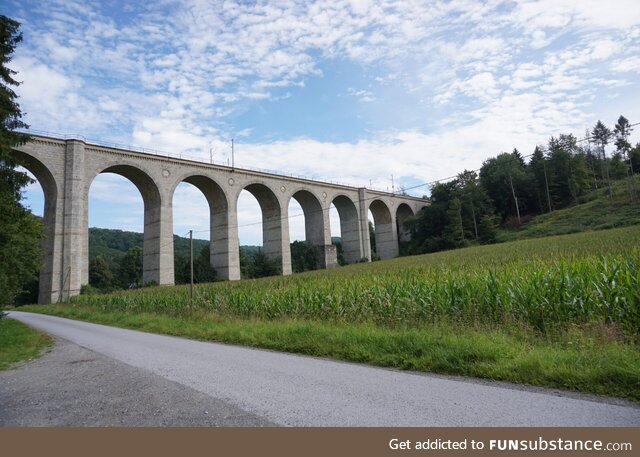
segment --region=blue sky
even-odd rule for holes
[[[20,103],[31,128],[171,152],[208,160],[209,149],[214,148],[214,160],[225,163],[230,153],[229,139],[236,138],[236,163],[241,166],[270,169],[307,176],[387,189],[393,173],[396,186],[409,186],[480,167],[484,159],[516,147],[526,155],[553,135],[573,133],[580,137],[600,119],[611,127],[622,113],[633,123],[640,121],[640,3],[636,0],[620,0],[614,3],[588,0],[496,1],[289,1],[247,2],[198,0],[142,2],[52,0],[48,1],[4,1],[0,12],[20,21],[25,36],[10,66],[18,71]],[[142,201],[134,187],[123,178],[106,174],[95,180],[90,193],[90,225],[141,231],[142,227]],[[174,229],[179,235],[191,228],[206,231],[208,224],[205,199],[186,183],[177,190]],[[240,225],[260,220],[256,202],[244,194],[240,203]],[[240,228],[241,243],[260,244],[259,225]],[[41,191],[34,185],[24,195],[35,212],[41,211]],[[301,218],[291,221],[291,239],[304,237]],[[114,200],[125,189],[132,198]],[[333,213],[332,226],[337,228],[337,215]],[[631,140],[640,141],[636,130]]]

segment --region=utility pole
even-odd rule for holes
[[[193,301],[194,296],[193,289],[194,284],[193,253],[193,240],[192,236],[193,230],[189,230],[189,236],[190,242],[189,240],[190,252],[190,297],[192,303]]]
[[[462,239],[464,242],[465,238],[464,233],[464,228],[462,218],[461,210],[462,206],[461,201],[458,208],[458,212],[460,225]]]
[[[472,213],[473,222],[474,222],[475,239],[478,240],[478,230],[475,213],[473,201],[473,199],[470,195],[470,201]]]
[[[611,181],[609,171],[609,164],[606,159],[606,156],[605,147],[603,143],[602,148],[602,154],[605,165],[606,175],[608,185],[609,197],[611,201],[613,197],[612,192],[612,190]]]
[[[210,148],[210,164],[213,164],[213,148]]]
[[[597,174],[595,169],[596,167],[593,162],[593,151],[591,147],[591,134],[589,130],[590,129],[586,129],[585,137],[587,141],[587,145],[589,153],[588,155],[589,159],[589,162],[594,182],[594,187],[596,190],[598,189]]]
[[[548,203],[549,211],[550,212],[552,212],[550,197],[549,188],[547,177],[546,167],[545,163],[545,159],[543,156],[543,169],[544,173],[546,190]]]
[[[630,149],[628,149],[625,151],[629,160],[630,168],[630,180],[629,178],[630,188],[631,202],[635,202],[637,199],[637,195],[634,176],[633,161],[631,156]],[[629,134],[634,129],[630,128],[629,129]]]
[[[627,151],[627,155],[629,159],[630,167],[630,175],[629,180],[630,188],[631,202],[635,202],[637,199],[636,187],[635,186],[634,172],[631,154],[630,155],[630,151]]]
[[[512,194],[515,202],[516,208],[517,213],[518,223],[521,224],[521,220],[518,202],[518,200],[516,196],[513,184],[512,179],[511,173],[509,173],[510,187],[511,185]]]
[[[235,171],[234,151],[234,140],[232,137],[231,143],[232,161],[232,171]]]

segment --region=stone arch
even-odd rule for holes
[[[410,217],[414,216],[414,213],[410,206],[406,203],[402,203],[398,205],[396,212],[397,232],[399,241],[404,242],[410,241],[411,237],[411,232],[403,225]]]
[[[171,232],[167,241],[167,234],[163,233],[162,226],[172,227],[172,213],[163,207],[163,200],[158,186],[150,174],[137,165],[123,164],[112,164],[100,168],[87,182],[85,199],[88,203],[88,196],[91,186],[97,175],[104,173],[112,173],[117,174],[129,180],[139,191],[143,199],[144,213],[143,258],[143,284],[151,283],[162,284],[173,284],[173,238]],[[88,216],[88,204],[87,205],[87,218]]]
[[[394,218],[388,206],[381,199],[375,199],[368,205],[374,219],[376,248],[377,255],[382,259],[395,258],[398,254],[397,233],[394,224]]]
[[[302,188],[295,191],[291,197],[299,203],[303,211],[305,223],[305,240],[319,247],[321,254],[320,268],[331,268],[337,266],[337,256],[335,246],[332,245],[331,241],[328,217],[328,208],[324,208],[320,201],[312,191]]]
[[[288,228],[287,220],[283,216],[283,209],[279,200],[275,192],[265,184],[260,182],[254,182],[244,186],[241,190],[246,190],[254,196],[258,202],[262,213],[263,249],[265,256],[272,259],[280,259],[281,263],[281,272],[284,274],[291,274]],[[240,195],[240,191],[236,197],[236,212],[237,210],[237,199]]]
[[[208,203],[210,214],[210,263],[216,271],[218,277],[225,279],[239,279],[239,265],[233,261],[231,253],[237,251],[237,236],[235,246],[233,242],[234,237],[230,235],[230,218],[228,197],[223,188],[213,179],[207,176],[194,172],[183,177],[175,185],[171,194],[173,196],[177,187],[180,182],[186,182],[194,186],[202,192]]]
[[[324,212],[320,202],[314,194],[307,190],[299,190],[290,197],[296,200],[300,205],[303,211],[305,220],[305,239],[310,242],[317,245],[325,245]]]
[[[361,237],[359,217],[356,205],[350,198],[341,194],[334,197],[331,203],[335,206],[338,212],[340,220],[341,240],[344,260],[348,263],[354,263],[360,261],[363,256],[361,248]]]
[[[33,174],[42,188],[44,195],[42,254],[42,262],[39,277],[39,284],[38,303],[49,303],[58,301],[64,288],[64,276],[61,271],[61,247],[60,238],[55,236],[57,229],[60,223],[59,211],[63,209],[59,207],[58,201],[59,191],[59,184],[48,167],[34,156],[19,150],[12,150],[12,155],[17,163]]]

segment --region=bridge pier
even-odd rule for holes
[[[368,261],[372,261],[371,245],[369,229],[368,211],[370,202],[368,200],[366,188],[359,188],[358,191],[359,215],[360,247],[360,259],[357,260],[367,259]]]
[[[239,243],[237,225],[237,211],[235,207],[227,207],[226,203],[222,206],[216,206],[211,208],[210,229],[210,239],[211,265],[216,270],[217,276],[223,279],[234,280],[240,280]]]
[[[280,259],[280,266],[282,275],[292,275],[289,226],[288,217],[288,206],[281,206],[281,216],[279,222],[272,221],[273,226],[279,226],[279,234],[275,227],[271,232],[276,238],[270,241],[269,251],[267,251],[266,239],[264,244],[265,254],[268,257]]]
[[[174,285],[174,257],[173,234],[173,218],[171,202],[167,203],[170,198],[169,196],[162,196],[162,200],[148,210],[145,208],[144,236],[143,255],[143,284]]]
[[[79,294],[83,284],[88,283],[88,241],[87,218],[87,201],[84,195],[85,143],[78,140],[67,140],[65,150],[63,196],[62,201],[59,202],[63,209],[61,232],[56,233],[56,236],[61,238],[61,269],[62,276],[58,300],[65,300],[71,296]]]
[[[320,221],[316,221],[319,227],[322,227],[321,235],[317,240],[317,245],[320,247],[322,255],[321,268],[326,269],[334,268],[338,266],[337,251],[336,246],[332,244],[331,235],[330,218],[329,214],[330,208],[330,203],[322,208]],[[307,216],[305,214],[305,221],[307,220]]]

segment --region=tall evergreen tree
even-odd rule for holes
[[[630,161],[632,165],[634,171],[637,172],[640,170],[640,143],[636,143],[636,145],[632,148],[631,149],[629,153]]]
[[[575,202],[577,203],[579,198],[588,192],[590,188],[590,171],[586,155],[581,151],[579,151],[573,155],[571,162],[571,175],[569,181],[569,185],[572,196]]]
[[[572,201],[572,195],[569,183],[571,176],[571,165],[572,159],[570,151],[575,144],[575,138],[571,135],[562,135],[558,138],[551,137],[549,142],[548,175],[549,188],[553,205],[558,208],[567,206]]]
[[[523,214],[530,212],[531,208],[536,206],[535,190],[533,184],[533,178],[518,151],[511,153],[503,153],[484,162],[480,172],[480,184],[485,188],[495,207],[497,214],[504,220],[510,217],[516,217],[518,213]]]
[[[100,256],[96,256],[89,264],[89,281],[90,285],[104,291],[110,290],[113,286],[113,275],[109,269],[107,262]]]
[[[456,248],[465,245],[465,232],[462,220],[462,205],[460,200],[456,195],[449,201],[449,205],[447,211],[447,217],[448,223],[442,235],[447,248]]]
[[[118,274],[118,280],[120,287],[125,288],[139,287],[142,286],[143,266],[143,248],[136,246],[129,249],[123,258],[120,264]]]
[[[493,205],[485,189],[479,185],[479,180],[476,172],[465,170],[457,176],[455,194],[460,199],[461,207],[462,222],[465,231],[468,235],[467,238],[473,238],[477,240],[479,237],[479,221],[482,216],[486,214],[493,216]]]
[[[628,140],[631,132],[631,128],[628,119],[621,115],[618,120],[614,128],[613,133],[615,137],[615,141],[616,151],[622,155],[628,157],[628,154],[631,149],[631,145]]]
[[[13,77],[16,73],[7,66],[16,47],[22,40],[18,22],[4,16],[0,16],[0,228],[0,305],[11,303],[23,288],[24,283],[35,280],[40,264],[40,240],[42,231],[40,222],[20,202],[22,189],[32,180],[25,174],[15,170],[16,164],[10,153],[12,148],[29,140],[27,135],[16,133],[14,129],[29,128],[21,119],[22,115],[13,86],[20,85]]]
[[[636,183],[633,177],[635,173],[634,164],[631,152],[632,150],[631,145],[628,140],[631,132],[631,127],[628,120],[623,116],[621,114],[614,128],[616,152],[620,157],[628,159],[628,171],[631,176],[629,183],[629,190],[632,202],[637,199],[637,194]]]
[[[546,167],[546,160],[542,148],[537,145],[529,162],[529,166],[533,179],[536,197],[537,208],[539,213],[552,210],[550,199],[550,195],[548,193],[548,179]]]
[[[597,154],[592,145],[591,132],[587,129],[585,132],[586,143],[582,146],[582,150],[585,155],[589,171],[590,181],[590,185],[593,184],[593,189],[599,189],[598,180],[598,172],[601,168],[599,165],[599,159]]]
[[[599,119],[596,125],[591,132],[595,143],[597,144],[601,160],[603,180],[604,178],[606,180],[610,197],[612,197],[612,193],[611,182],[609,172],[609,167],[606,156],[606,147],[609,142],[611,135],[611,130],[604,125]]]

